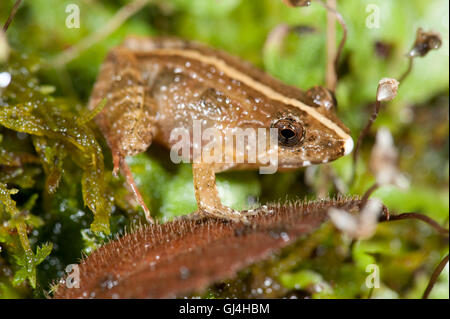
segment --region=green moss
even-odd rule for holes
[[[3,92],[0,117],[0,124],[9,129],[35,136],[34,145],[43,163],[43,167],[47,174],[47,188],[50,192],[54,192],[60,178],[62,166],[66,153],[66,149],[70,149],[72,158],[83,171],[81,182],[83,187],[83,197],[85,204],[94,212],[94,221],[91,227],[95,231],[109,232],[109,217],[111,209],[111,202],[108,197],[104,175],[104,167],[102,149],[94,137],[94,133],[87,123],[83,124],[77,120],[77,115],[66,106],[60,106],[64,102],[42,93],[37,81],[33,76],[33,71],[37,66],[25,58],[15,54],[9,62],[8,69],[12,78],[12,82]]]
[[[5,244],[8,250],[12,252],[13,260],[13,264],[15,271],[12,283],[15,286],[23,284],[27,279],[33,288],[36,288],[36,266],[40,264],[50,253],[52,249],[52,244],[50,243],[37,247],[36,252],[33,252],[27,234],[27,228],[30,227],[34,228],[42,225],[42,220],[37,217],[30,214],[23,214],[16,206],[16,202],[11,199],[11,195],[17,193],[17,189],[8,189],[5,184],[0,183],[0,201],[3,205],[0,208],[2,223],[0,227],[0,242]],[[25,211],[30,210],[33,204],[35,198],[33,196],[31,200],[26,206]]]
[[[325,82],[325,49],[326,13],[316,2],[307,8],[291,9],[278,0],[245,1],[187,0],[156,1],[135,15],[110,36],[83,52],[64,68],[55,70],[45,62],[102,27],[126,1],[79,1],[82,17],[80,29],[64,28],[65,17],[65,2],[58,0],[36,0],[23,2],[7,33],[9,45],[0,37],[0,71],[12,74],[12,82],[0,91],[0,248],[0,297],[41,297],[52,281],[63,275],[66,265],[78,262],[82,252],[89,253],[131,225],[143,221],[143,215],[124,184],[124,178],[112,178],[110,152],[91,119],[95,113],[87,112],[85,105],[106,52],[129,34],[167,34],[197,40],[237,55],[263,68],[284,82],[306,89]],[[339,116],[356,137],[370,114],[378,80],[383,77],[398,77],[406,69],[407,61],[404,55],[412,46],[417,25],[440,32],[444,38],[444,47],[416,61],[413,71],[400,88],[397,98],[384,106],[380,116],[363,145],[355,184],[348,189],[350,194],[362,194],[375,181],[367,166],[375,130],[382,124],[390,129],[400,153],[399,167],[408,177],[412,186],[408,191],[385,186],[375,193],[389,208],[399,212],[420,211],[448,225],[448,25],[442,19],[442,12],[448,11],[448,0],[338,1],[339,8],[348,25],[349,35],[340,65],[337,95]],[[373,291],[372,297],[415,298],[420,296],[434,267],[448,251],[448,244],[442,242],[426,224],[407,221],[379,225],[375,238],[349,246],[349,241],[327,226],[279,255],[273,262],[260,267],[249,267],[232,285],[239,296],[248,297],[260,287],[266,296],[308,295],[314,297],[363,298],[370,295],[365,283],[367,265],[374,263],[380,266],[382,287]],[[352,171],[352,158],[346,157],[332,163],[328,168],[261,176],[254,172],[224,173],[217,176],[219,192],[224,203],[237,209],[249,207],[255,203],[298,197],[316,198],[318,194],[336,191],[329,179],[330,167],[341,181],[348,182]],[[167,154],[153,146],[147,153],[127,159],[146,202],[155,216],[164,220],[196,210],[190,165],[172,165]],[[265,46],[266,37],[272,29],[281,23],[314,28],[314,32],[290,33],[280,45]],[[380,13],[380,28],[368,28],[366,24],[369,4],[378,6]],[[432,298],[448,298],[448,269],[433,292]],[[5,21],[14,1],[0,1],[0,21]],[[267,276],[281,287],[269,293],[263,283]],[[375,43],[387,45],[390,54],[384,56],[376,53]],[[234,296],[217,289],[211,289],[210,296]],[[328,288],[321,293],[310,289],[318,284]],[[6,47],[12,48],[7,61]],[[338,26],[338,38],[342,35]]]

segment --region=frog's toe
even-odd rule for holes
[[[223,220],[243,223],[248,224],[249,222],[246,216],[240,212],[231,208],[224,206],[220,206],[222,207],[213,207],[203,208],[196,212],[197,216],[199,215],[203,217],[216,218]]]

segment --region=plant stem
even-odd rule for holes
[[[401,84],[410,73],[413,67],[413,58],[409,58],[408,66],[406,70],[401,76],[399,80],[399,81]]]
[[[22,1],[23,0],[16,0],[16,1],[12,9],[8,18],[3,27],[3,31],[6,32],[9,26],[13,20],[15,15],[17,12],[20,5]]]
[[[390,215],[389,219],[384,221],[393,221],[407,219],[415,219],[420,220],[428,224],[436,230],[441,236],[445,237],[449,237],[449,230],[443,227],[437,222],[433,219],[423,214],[418,213],[414,212],[409,212],[411,213],[404,213],[396,215]]]
[[[326,85],[328,89],[334,92],[336,87],[337,81],[337,71],[335,66],[336,50],[336,19],[334,14],[330,10],[327,13],[327,42],[326,49],[327,57]],[[329,8],[336,9],[336,0],[327,0],[327,4]]]
[[[445,267],[449,260],[449,254],[447,254],[439,264],[433,272],[429,282],[425,291],[422,297],[422,299],[427,299],[439,276]]]
[[[375,103],[375,106],[372,114],[369,120],[364,128],[361,132],[358,138],[355,149],[353,153],[353,161],[352,180],[351,178],[352,183],[354,182],[356,171],[356,167],[359,153],[362,143],[363,140],[367,135],[370,131],[371,128],[379,113],[381,106],[381,102],[377,100]],[[378,97],[378,93],[377,91],[377,95]]]
[[[327,87],[334,93],[337,83],[337,69],[341,54],[346,41],[348,32],[347,27],[345,21],[340,13],[335,9],[336,5],[336,0],[328,0],[327,3],[334,4],[334,8],[320,0],[316,0],[330,13],[331,12],[337,20],[341,26],[343,31],[343,35],[341,40],[337,51],[334,56],[334,61],[332,65],[333,66],[327,65],[327,80],[328,78],[328,70],[332,70],[334,77],[334,83],[332,82],[332,78],[330,78],[330,83],[327,82]],[[331,25],[336,22],[333,18],[331,22],[330,16],[328,16],[327,31],[327,50],[332,45],[334,49],[335,42],[335,27]],[[332,32],[329,36],[328,32]],[[334,30],[330,30],[332,27]],[[331,52],[327,54],[328,56]]]
[[[361,200],[360,209],[363,209],[365,206],[369,198],[372,194],[373,192],[377,190],[379,186],[378,183],[375,183],[366,191]]]
[[[89,48],[96,43],[104,39],[113,32],[117,29],[129,18],[145,6],[151,0],[136,0],[121,8],[114,16],[112,19],[110,19],[106,25],[98,31],[81,40],[80,42],[75,45],[64,51],[60,54],[55,57],[51,63],[54,67],[59,68],[65,65],[80,55],[81,53]]]

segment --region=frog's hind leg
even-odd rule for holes
[[[120,168],[128,183],[137,201],[142,207],[148,221],[152,222],[149,210],[145,204],[135,182],[131,172],[125,160],[125,156],[132,156],[145,151],[150,145],[156,130],[151,112],[145,105],[145,89],[137,59],[134,53],[127,48],[119,46],[111,50],[102,66],[96,83],[93,90],[89,104],[90,109],[94,108],[102,99],[106,98],[106,105],[95,119],[107,142],[112,152],[114,168],[113,172],[116,176]]]
[[[119,158],[120,164],[119,163],[120,167],[121,168],[123,173],[126,178],[127,183],[130,187],[137,201],[144,211],[146,219],[149,223],[154,223],[154,222],[151,216],[150,211],[145,203],[141,194],[140,193],[128,164],[126,163],[125,158],[121,158],[120,160]]]

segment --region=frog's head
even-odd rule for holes
[[[336,108],[336,102],[332,94],[326,89],[322,87],[314,87],[306,92],[306,97],[297,103],[288,103],[280,110],[275,115],[270,127],[277,128],[278,140],[278,167],[280,170],[308,166],[314,164],[326,163],[337,159],[348,154],[352,151],[354,144],[349,130],[338,118],[335,112]]]

